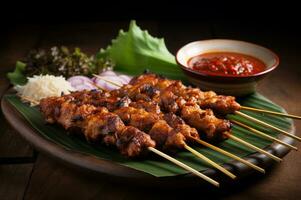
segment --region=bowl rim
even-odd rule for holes
[[[254,43],[240,40],[226,39],[207,39],[205,40],[199,40],[190,42],[184,45],[179,49],[178,50],[176,54],[176,61],[179,66],[184,70],[188,71],[194,74],[205,77],[214,77],[224,79],[232,79],[234,78],[239,79],[252,78],[264,75],[276,69],[279,65],[280,61],[279,57],[275,52],[268,48]],[[179,54],[182,49],[187,46],[193,43],[201,42],[205,42],[203,41],[220,41],[237,42],[244,43],[248,45],[252,45],[256,47],[256,48],[260,48],[264,49],[272,55],[275,59],[275,63],[265,70],[254,74],[248,75],[239,75],[241,76],[233,75],[221,75],[203,72],[200,72],[193,70],[186,66],[182,65],[178,58],[179,58]],[[252,56],[260,60],[262,59],[260,59],[254,56]],[[249,54],[241,53],[247,55]],[[251,56],[253,55],[248,55]]]

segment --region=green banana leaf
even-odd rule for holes
[[[66,149],[78,152],[95,156],[101,159],[110,160],[118,164],[160,177],[171,176],[188,173],[170,162],[154,155],[138,160],[127,159],[119,154],[117,150],[101,146],[92,146],[85,141],[77,137],[67,135],[65,130],[62,127],[53,125],[45,125],[44,120],[36,107],[31,107],[21,102],[19,98],[15,95],[7,95],[3,97],[14,106],[32,126],[40,134],[47,139]],[[283,112],[285,111],[280,107],[256,92],[255,94],[238,100],[243,105]],[[236,126],[233,126],[233,134],[261,148],[263,148],[271,144],[271,142],[254,135],[247,130]],[[250,115],[285,130],[289,130],[292,126],[292,120],[281,117],[279,117],[257,113],[245,112]],[[195,157],[189,152],[182,151],[172,155],[177,159],[200,171],[208,169],[208,165]],[[227,140],[217,145],[220,147],[241,157],[254,153],[254,151],[249,149],[234,141],[230,140]],[[216,152],[210,149],[198,146],[194,146],[195,149],[214,161],[221,164],[231,161],[231,159]],[[243,122],[267,133],[273,136],[277,136],[277,134],[271,130],[263,128],[238,116],[230,115],[227,117]]]

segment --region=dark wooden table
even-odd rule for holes
[[[254,176],[241,181],[227,189],[204,191],[200,188],[173,190],[174,189],[146,188],[136,186],[111,183],[108,178],[99,177],[84,173],[65,166],[42,154],[37,152],[10,127],[1,113],[0,118],[0,199],[114,199],[152,199],[203,198],[207,196],[226,199],[301,199],[301,190],[299,183],[301,176],[301,152],[291,152],[285,158],[283,163],[278,164],[271,168],[265,176]],[[257,43],[273,49],[281,58],[281,66],[259,86],[259,91],[270,99],[285,108],[289,112],[301,115],[301,64],[300,43],[296,33],[288,31],[282,34],[275,26],[262,25],[258,27],[233,21],[213,22],[175,22],[141,21],[137,23],[153,35],[164,37],[168,48],[174,53],[180,47],[186,43],[195,40],[215,38],[226,38],[239,39]],[[90,53],[94,53],[101,47],[105,47],[116,35],[120,28],[127,30],[128,21],[118,21],[116,22],[105,22],[32,25],[11,25],[6,31],[2,32],[0,50],[0,89],[1,95],[10,86],[4,75],[13,69],[15,61],[26,55],[31,48],[41,47],[46,48],[56,45],[65,45],[71,47],[78,46]],[[301,121],[295,121],[297,132],[301,129]],[[301,148],[300,144],[296,145]]]

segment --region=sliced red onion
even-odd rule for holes
[[[89,90],[98,89],[94,86],[90,86],[92,85],[88,86],[90,85],[79,85],[75,87],[76,91]]]
[[[111,90],[117,89],[121,86],[128,83],[131,79],[131,77],[126,75],[119,75],[112,71],[107,71],[103,72],[99,75],[101,78],[94,77],[90,79],[88,77],[82,76],[74,76],[68,79],[68,80],[75,89],[79,91],[84,90],[89,90],[96,89],[98,88],[94,85],[100,86],[99,87],[110,91]]]
[[[87,83],[89,82],[82,84],[84,85],[79,85],[75,87],[78,91],[84,90],[88,90],[99,89],[91,83]]]
[[[99,76],[116,76],[118,75],[114,72],[109,70],[107,71],[105,71],[99,74]]]
[[[88,77],[82,76],[74,76],[72,77],[71,77],[66,81],[70,82],[73,87],[77,86],[78,85],[84,84],[86,82],[91,82],[91,81]]]
[[[106,89],[104,87],[106,84],[107,83],[103,80],[95,78],[94,81],[95,85],[99,86],[100,87]]]
[[[94,84],[95,82],[97,79],[98,78],[94,77],[90,79]]]
[[[68,80],[72,86],[73,87],[78,91],[85,90],[85,89],[87,90],[98,89],[93,85],[93,81],[91,81],[88,77],[82,76],[72,76],[74,77],[70,77]]]
[[[119,75],[119,77],[122,83],[124,84],[128,84],[132,78],[130,76],[124,75]]]
[[[120,80],[117,76],[100,76],[103,78],[96,78],[94,82],[94,83],[100,87],[110,91],[111,90],[117,89],[120,87],[117,85],[123,85]],[[111,81],[112,83],[109,82]]]

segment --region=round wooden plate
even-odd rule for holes
[[[93,172],[104,175],[109,175],[110,179],[146,185],[154,185],[178,187],[205,185],[209,185],[208,183],[190,174],[166,177],[161,177],[159,178],[146,173],[123,166],[110,161],[100,159],[93,156],[68,150],[50,141],[43,137],[34,129],[30,125],[12,105],[4,99],[1,99],[1,105],[2,111],[7,120],[15,130],[38,150],[64,163],[83,170]],[[235,174],[240,178],[247,176],[253,173],[260,173],[237,161],[232,161],[223,165],[227,169]],[[244,158],[256,165],[266,168],[272,165],[272,164],[276,162],[262,154],[258,153],[254,153]],[[279,144],[274,143],[271,145],[264,149],[280,157],[284,157],[291,149]],[[213,169],[209,169],[202,172],[220,182],[221,184],[226,182],[230,184],[231,180],[220,173]],[[289,144],[293,144],[294,140],[285,136],[281,136],[278,138]],[[295,130],[293,125],[290,133],[294,134]]]

